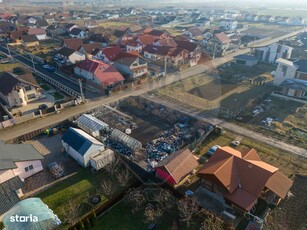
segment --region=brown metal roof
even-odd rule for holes
[[[214,176],[219,181],[221,185],[227,189],[227,193],[225,194],[225,198],[229,199],[240,207],[246,210],[250,210],[252,202],[252,198],[254,197],[258,198],[265,187],[269,189],[283,199],[292,185],[292,181],[279,172],[277,168],[262,161],[255,150],[245,151],[242,153],[229,147],[223,147],[218,149],[198,173],[206,179],[211,181]]]
[[[192,153],[189,149],[185,149],[185,150],[179,152],[173,153],[167,158],[156,166],[156,168],[160,167],[164,167],[172,177],[175,181],[177,183],[178,183],[187,175],[196,168],[197,168],[199,164],[198,162]]]
[[[273,174],[267,182],[265,186],[280,197],[284,199],[287,194],[289,190],[293,183],[294,182],[280,172],[277,172]]]

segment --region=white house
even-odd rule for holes
[[[240,54],[242,55],[238,55],[234,57],[236,64],[244,65],[247,66],[251,67],[257,64],[258,63],[258,59],[253,56],[244,54]]]
[[[73,38],[85,38],[87,36],[86,32],[78,28],[73,28],[69,33],[69,35]]]
[[[18,176],[23,182],[27,178],[43,170],[43,167],[41,161],[43,157],[32,145],[28,144],[6,144],[0,139],[0,148],[1,152],[0,157],[0,184],[16,176]]]
[[[233,30],[237,28],[238,22],[239,21],[229,20],[223,20],[222,22],[221,20],[220,26],[225,28],[227,30]]]
[[[257,56],[261,61],[269,63],[275,63],[275,61],[279,58],[290,59],[292,54],[293,48],[289,46],[278,44],[271,44],[271,45],[263,47],[257,48],[255,51],[255,56]]]
[[[28,30],[28,34],[30,35],[34,35],[36,36],[38,40],[46,40],[47,38],[47,32],[42,28],[31,28]]]
[[[307,60],[302,60],[292,61],[281,58],[280,58],[275,62],[279,64],[278,65],[277,68],[275,72],[274,80],[273,84],[277,86],[278,86],[283,82],[286,80],[291,79],[299,79],[305,81],[307,81]]]
[[[63,147],[68,154],[77,161],[77,163],[81,165],[83,167],[87,167],[90,165],[90,161],[91,157],[105,150],[105,145],[100,142],[82,130],[81,129],[71,128],[71,126],[63,136],[62,139],[62,143]]]
[[[0,205],[0,216],[20,201],[20,197],[24,195],[21,188],[23,187],[25,179],[26,179],[39,172],[43,171],[42,161],[43,157],[32,145],[28,144],[6,144],[0,140]]]
[[[68,65],[75,64],[86,59],[85,54],[82,53],[66,47],[63,47],[63,48],[59,50],[56,56],[56,60],[57,59],[59,63]]]
[[[4,72],[0,74],[0,97],[9,107],[13,107],[15,106],[19,107],[26,106],[29,102],[40,98],[41,94],[40,92],[41,90],[40,86],[36,83],[35,78],[31,75],[33,74],[28,75],[14,76],[12,74],[5,72]]]
[[[87,84],[92,86],[100,90],[104,90],[106,88],[110,88],[117,85],[122,84],[125,79],[124,78],[116,69],[115,67],[109,64],[96,60],[86,60],[77,64],[75,68],[74,69],[74,73],[79,76],[87,80]]]
[[[294,17],[296,18],[292,18],[290,23],[293,25],[304,25],[305,23],[305,19],[303,18]]]

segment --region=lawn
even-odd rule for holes
[[[102,229],[107,230],[126,230],[147,229],[148,225],[152,223],[156,223],[156,230],[161,230],[172,229],[175,224],[177,227],[173,229],[186,230],[199,229],[200,222],[204,221],[205,217],[201,217],[195,216],[191,222],[188,228],[185,223],[181,222],[180,221],[179,213],[177,207],[178,198],[176,198],[171,195],[176,203],[169,209],[168,209],[159,217],[154,221],[148,221],[146,224],[146,219],[144,214],[145,208],[149,203],[156,204],[152,199],[154,194],[161,194],[161,188],[149,188],[144,190],[147,191],[146,196],[146,201],[142,205],[142,209],[134,213],[132,212],[131,203],[128,205],[126,201],[125,202],[126,197],[121,201],[114,206],[106,213],[99,218],[93,230],[98,230]]]
[[[127,207],[124,203],[125,202],[121,201],[110,209],[106,214],[99,218],[97,224],[91,229],[94,230],[102,230],[100,229],[109,230],[129,230],[142,229],[146,229],[147,225],[147,224],[142,221],[139,216],[140,215],[133,215],[131,211]]]
[[[99,23],[99,26],[101,26],[105,28],[110,28],[110,27],[112,28],[116,27],[127,26],[127,27],[131,25],[131,23],[125,22],[115,22],[111,21],[109,22],[105,22]]]
[[[12,72],[15,67],[23,67],[23,65],[19,63],[8,63],[6,64],[0,64],[0,72],[6,72],[4,71],[8,72]]]
[[[45,204],[47,204],[54,213],[57,214],[62,221],[65,221],[66,217],[66,213],[71,212],[71,206],[76,210],[77,208],[78,211],[75,218],[80,217],[91,211],[93,207],[88,203],[88,199],[90,196],[99,194],[102,200],[99,205],[104,204],[109,198],[117,195],[125,190],[135,179],[135,178],[131,176],[125,187],[120,184],[115,173],[112,177],[110,173],[102,169],[96,174],[91,173],[90,170],[81,168],[77,174],[63,181],[58,183],[52,187],[46,190],[39,194],[38,193],[38,197],[42,199]],[[106,195],[105,190],[101,186],[104,182],[112,183],[107,185],[113,189],[109,190],[111,194]],[[123,165],[118,165],[117,172],[121,173],[123,169]]]
[[[47,91],[51,89],[47,84],[42,83],[41,85],[40,83],[40,87],[44,90]]]
[[[55,100],[60,100],[64,98],[65,97],[61,94],[57,92],[53,92],[55,93],[52,93],[52,97],[53,96]]]

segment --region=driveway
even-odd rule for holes
[[[69,158],[66,153],[62,153],[62,147],[61,140],[62,134],[51,136],[41,136],[32,140],[24,142],[32,145],[45,157],[42,161],[43,166],[44,170],[30,177],[25,180],[25,185],[22,191],[27,195],[28,195],[34,192],[38,192],[42,188],[43,188],[56,181],[56,180],[48,170],[48,164],[55,161],[64,167],[65,174],[66,176],[75,173],[80,168],[73,159]]]

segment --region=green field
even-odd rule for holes
[[[22,64],[18,63],[9,63],[5,64],[0,64],[0,72],[6,72],[4,71],[8,72],[12,72],[15,67],[19,67],[23,66]]]
[[[307,17],[307,10],[305,9],[301,10],[289,9],[268,9],[264,10],[260,10],[258,11],[260,15],[267,15],[278,16],[295,17]]]

